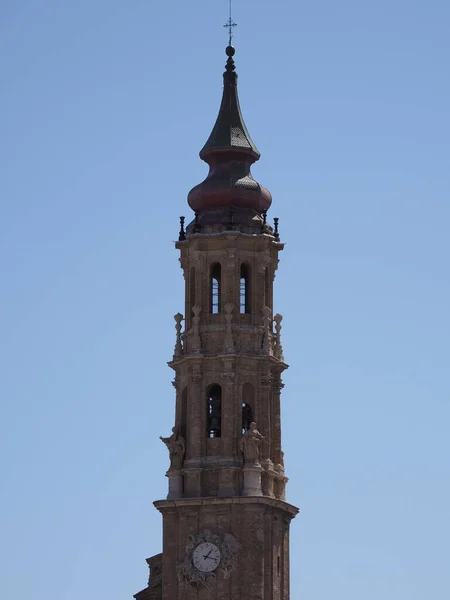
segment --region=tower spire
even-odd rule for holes
[[[202,215],[209,214],[208,221],[212,224],[212,211],[214,211],[214,225],[221,225],[223,220],[228,224],[228,214],[230,206],[241,211],[246,211],[246,220],[254,218],[256,212],[259,216],[270,207],[272,199],[270,192],[253,178],[250,171],[251,165],[260,158],[260,153],[251,138],[241,112],[238,95],[236,69],[234,60],[235,50],[230,44],[226,49],[227,59],[223,76],[224,85],[221,104],[215,124],[207,141],[200,152],[200,158],[206,162],[210,168],[207,178],[189,192],[188,201],[190,207],[200,215],[200,221],[205,221]],[[233,22],[231,18],[231,24],[228,24],[230,35]],[[235,209],[235,217],[239,217]]]
[[[279,238],[277,218],[274,230],[267,222],[267,211],[271,202],[271,194],[251,177],[250,166],[261,157],[247,130],[239,106],[233,47],[228,44],[222,101],[216,123],[199,156],[210,166],[207,178],[189,192],[189,204],[195,213],[195,219],[185,228],[184,216],[180,218],[180,233],[176,245],[185,283],[182,301],[186,314],[175,314],[175,345],[172,359],[168,364],[174,370],[175,406],[172,433],[161,439],[169,451],[168,496],[154,503],[163,518],[163,552],[147,559],[150,575],[147,587],[134,596],[135,600],[216,600],[241,599],[290,600],[289,581],[289,527],[299,510],[286,501],[286,478],[281,430],[281,404],[282,374],[288,366],[284,361],[281,339],[282,314],[274,313],[274,280],[283,244]],[[230,12],[229,39],[231,43],[233,23]]]

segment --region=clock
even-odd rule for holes
[[[218,547],[211,542],[206,541],[199,544],[195,549],[192,556],[192,560],[195,567],[200,571],[206,573],[214,571],[220,563],[221,557],[221,553]]]

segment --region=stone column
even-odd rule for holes
[[[175,425],[177,426],[181,421],[181,393],[180,395],[181,389],[181,384],[180,379],[177,372],[174,380],[172,380],[172,384],[176,392],[175,416]]]
[[[264,324],[263,310],[265,306],[269,306],[269,300],[266,296],[266,269],[269,269],[270,261],[269,255],[265,252],[258,258],[257,265],[257,277],[254,279],[256,287],[253,296],[255,298],[253,322],[258,325]]]
[[[285,386],[281,381],[280,375],[275,375],[272,380],[272,399],[271,406],[273,418],[272,416],[271,439],[272,439],[271,458],[275,465],[282,464],[283,466],[283,457],[281,447],[281,420],[280,397],[281,389]]]
[[[181,470],[175,470],[169,469],[166,474],[169,480],[169,486],[167,498],[168,500],[179,499],[183,497],[183,475]]]
[[[259,397],[256,408],[256,414],[254,414],[254,418],[260,423],[261,431],[265,438],[262,442],[260,450],[261,461],[264,463],[265,460],[271,458],[272,427],[271,412],[271,388],[272,376],[270,375],[270,371],[267,370],[260,378],[260,386]]]
[[[187,413],[187,450],[183,473],[184,473],[184,488],[186,497],[196,497],[201,496],[201,468],[200,461],[204,455],[206,434],[205,428],[204,417],[206,413],[206,399],[204,396],[202,385],[202,377],[199,364],[193,364],[188,396],[190,400],[190,404]]]
[[[163,516],[163,553],[162,560],[163,564],[162,575],[162,600],[170,600],[178,598],[177,560],[181,559],[178,554],[179,546],[178,548],[179,540],[176,534],[178,527],[178,521],[176,509],[165,509]]]
[[[262,346],[263,354],[268,355],[272,355],[273,351],[272,350],[272,340],[271,325],[272,327],[271,309],[266,306],[263,309],[263,315],[264,327],[263,342]]]
[[[232,314],[234,306],[232,303],[226,303],[224,306],[225,313],[226,329],[224,341],[224,353],[234,353],[235,351],[232,330],[232,326],[233,314]]]
[[[197,354],[201,352],[201,342],[199,330],[200,318],[200,314],[202,310],[201,306],[196,305],[191,309],[194,315],[192,319],[192,326],[191,349],[190,347],[191,352]]]
[[[243,496],[262,496],[261,480],[261,476],[262,468],[260,464],[250,464],[248,465],[244,464],[243,469],[243,477],[244,481],[243,486]]]
[[[268,459],[261,463],[263,469],[262,478],[262,495],[270,497],[274,497],[275,494],[274,489],[274,480],[275,472],[273,468],[273,464],[271,460]]]
[[[236,236],[234,235],[229,235],[228,240],[229,243],[233,244],[233,247],[228,247],[226,251],[222,256],[222,264],[224,268],[223,289],[223,296],[224,302],[239,306],[239,287],[237,284],[238,278],[236,275],[237,261],[236,248],[234,247]]]
[[[233,456],[233,436],[235,425],[235,413],[234,409],[235,401],[234,392],[235,374],[233,368],[233,362],[229,361],[224,361],[222,376],[222,416],[221,420],[222,438],[222,451],[224,456],[231,457]]]
[[[224,363],[224,371],[222,375],[222,435],[221,439],[222,443],[222,464],[218,471],[219,475],[219,484],[218,495],[223,497],[236,495],[236,479],[235,474],[236,468],[233,457],[234,451],[234,445],[235,413],[234,409],[235,399],[234,391],[235,387],[235,374],[233,368],[233,362],[226,360]]]

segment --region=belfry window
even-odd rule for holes
[[[218,263],[216,263],[211,266],[210,285],[210,290],[211,304],[210,311],[212,314],[216,314],[220,313],[221,297],[221,265]]]
[[[240,314],[250,314],[250,282],[249,269],[246,264],[242,264],[240,272]]]
[[[242,403],[242,434],[246,434],[245,433],[250,427],[251,422],[252,424],[253,419],[253,415],[252,410],[250,405],[246,403]]]
[[[209,389],[207,400],[207,436],[210,438],[216,438],[221,437],[221,387],[218,385],[212,385]]]
[[[242,390],[242,394],[241,407],[242,419],[241,423],[242,433],[243,435],[250,427],[250,425],[254,419],[253,411],[252,406],[254,406],[255,395],[255,391],[253,386],[248,383],[244,383]]]

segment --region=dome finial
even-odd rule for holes
[[[228,57],[225,67],[226,69],[226,73],[234,73],[236,67],[234,62],[233,57],[235,53],[235,50],[233,46],[230,45],[226,47],[226,54]]]

